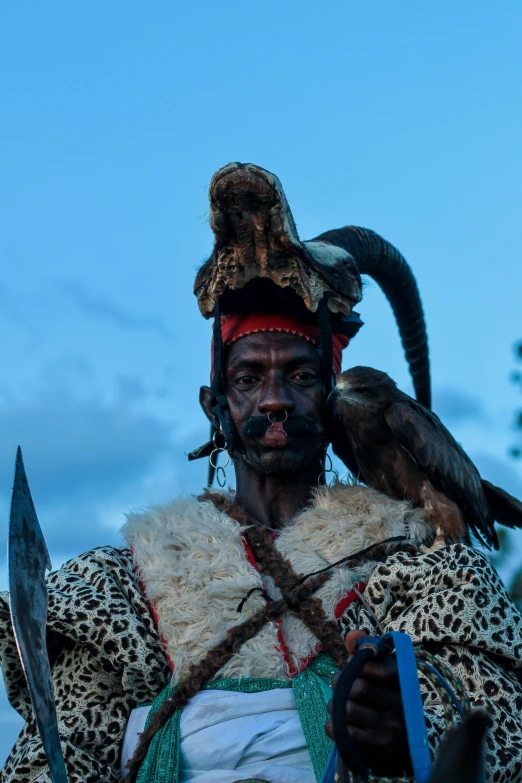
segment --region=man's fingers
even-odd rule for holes
[[[395,657],[391,656],[379,661],[367,663],[361,672],[360,677],[377,682],[381,683],[387,687],[393,689],[399,689],[399,684]],[[335,689],[341,673],[337,673],[332,679],[332,688]]]
[[[367,747],[383,747],[400,738],[402,734],[402,726],[396,715],[391,711],[378,712],[370,708],[365,707],[355,702],[347,702],[347,726],[350,737],[362,750]],[[331,717],[324,726],[328,736],[333,739],[333,723]]]
[[[402,702],[400,692],[393,689],[384,688],[382,685],[373,683],[372,681],[362,678],[358,678],[354,683],[347,701],[355,702],[379,710],[393,710],[400,714],[402,711]],[[327,705],[329,714],[332,714],[333,704],[333,698]]]
[[[361,673],[361,677],[381,683],[390,688],[399,687],[397,668],[396,660],[394,656],[389,656],[379,661],[373,661],[366,664]]]
[[[375,753],[388,748],[390,744],[398,740],[399,735],[395,733],[394,728],[388,724],[384,724],[379,732],[355,726],[349,725],[348,730],[350,737],[367,763],[376,760]]]
[[[349,727],[361,729],[367,731],[372,738],[372,742],[376,742],[377,738],[385,736],[389,739],[399,734],[402,728],[401,723],[396,714],[393,710],[377,710],[372,707],[368,707],[349,699],[346,706],[346,710],[347,722]]]
[[[387,688],[361,676],[354,683],[349,696],[349,700],[379,709],[392,709],[400,711],[402,703],[400,691],[391,688]]]
[[[355,629],[348,632],[345,638],[345,645],[350,655],[354,655],[356,651],[355,647],[355,643],[358,639],[365,638],[368,634],[364,631],[359,629]]]

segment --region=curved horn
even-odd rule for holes
[[[311,241],[327,242],[344,249],[354,258],[361,274],[367,274],[377,282],[387,297],[394,312],[406,358],[408,362],[417,400],[427,408],[431,408],[431,386],[427,332],[420,295],[415,278],[407,262],[397,249],[373,231],[358,227],[349,226],[325,232]]]

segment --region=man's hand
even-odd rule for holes
[[[382,660],[366,664],[359,678],[355,681],[346,705],[346,718],[350,737],[364,762],[374,773],[388,776],[399,775],[406,771],[411,773],[411,767],[395,657],[390,656]],[[363,630],[353,630],[348,633],[345,641],[350,657],[354,655],[356,640],[366,636]],[[326,732],[333,740],[333,728],[331,718],[326,725]],[[339,675],[335,675],[331,686],[335,689]],[[332,715],[332,700],[328,706],[328,713]]]

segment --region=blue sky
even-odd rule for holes
[[[522,398],[508,377],[514,368],[513,343],[522,336],[522,236],[519,229],[522,191],[522,10],[514,0],[492,6],[485,2],[329,2],[152,2],[28,3],[23,0],[0,8],[0,158],[0,327],[2,355],[0,382],[0,536],[5,537],[16,444],[21,443],[34,498],[54,564],[97,544],[117,542],[124,511],[202,487],[206,466],[186,462],[185,453],[203,440],[207,430],[196,396],[209,371],[209,324],[200,317],[191,291],[195,270],[211,251],[212,239],[207,223],[207,191],[212,172],[231,160],[252,161],[276,173],[284,184],[302,239],[348,223],[372,228],[399,247],[414,269],[423,296],[430,335],[435,408],[489,478],[522,496],[522,467],[506,457],[514,440],[513,415]],[[366,325],[345,356],[345,366],[366,363],[388,371],[406,391],[411,388],[390,309],[374,284],[368,284],[360,310]],[[6,755],[20,724],[4,700],[0,705],[0,760]],[[5,587],[5,561],[0,562],[0,582]]]

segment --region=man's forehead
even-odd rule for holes
[[[320,364],[320,357],[316,346],[311,342],[299,336],[285,333],[273,332],[265,332],[245,336],[230,346],[227,361],[229,366],[241,363],[259,363],[276,361],[287,362],[292,362],[301,360]]]

